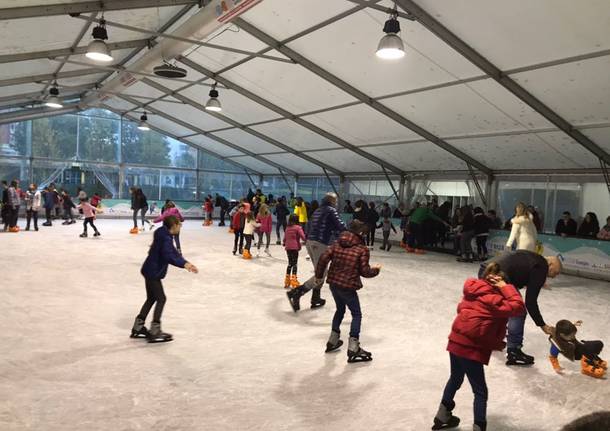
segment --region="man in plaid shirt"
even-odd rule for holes
[[[364,244],[363,236],[367,234],[368,226],[355,219],[350,225],[348,231],[342,233],[338,241],[326,250],[318,262],[316,269],[316,279],[321,280],[330,261],[330,268],[328,272],[327,281],[336,304],[336,310],[332,323],[332,331],[327,345],[326,352],[331,352],[340,348],[343,343],[340,339],[340,326],[344,316],[346,307],[350,310],[352,318],[347,356],[348,354],[348,363],[372,360],[372,355],[360,347],[359,340],[362,316],[359,299],[357,292],[362,286],[361,277],[370,278],[377,276],[381,269],[380,265],[369,266],[370,251]]]

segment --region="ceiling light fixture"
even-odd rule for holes
[[[87,50],[86,57],[97,62],[111,62],[113,59],[111,52],[104,40],[108,40],[108,36],[106,28],[106,22],[103,18],[99,21],[99,25],[95,27],[92,32],[92,36],[94,40],[89,43]]]
[[[383,30],[385,34],[380,41],[376,53],[377,57],[382,58],[380,59],[394,60],[402,58],[405,54],[403,41],[398,34],[401,31],[399,22],[397,18],[398,16],[398,12],[395,5],[394,11],[392,11],[389,19],[385,22]]]
[[[220,101],[218,100],[219,94],[217,90],[216,91],[217,82],[215,82],[212,87],[212,88],[209,93],[210,98],[206,104],[205,109],[209,111],[218,112],[222,111],[222,107]]]
[[[49,90],[49,96],[44,104],[48,107],[56,109],[64,107],[59,97],[59,92],[56,81],[54,82],[52,87]]]
[[[147,121],[148,120],[146,112],[144,112],[142,116],[141,114],[140,121],[140,122],[138,126],[138,129],[142,131],[148,131],[151,129],[150,128]]]

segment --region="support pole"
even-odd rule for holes
[[[397,200],[401,199],[400,198],[400,196],[398,192],[394,186],[392,180],[391,180],[387,171],[384,166],[381,166],[383,170],[385,176]]]
[[[252,185],[256,188],[256,186],[257,186],[255,182],[248,171],[246,169],[245,172],[249,179]]]
[[[487,200],[485,196],[484,195],[483,191],[474,171],[474,170],[470,164],[467,164],[470,174],[478,193],[481,200],[484,206],[487,207]]]
[[[406,190],[405,197],[407,208],[411,208],[411,202],[413,198],[412,180],[412,176],[408,174],[406,182]]]
[[[290,192],[290,193],[294,193],[293,191],[293,187],[291,187],[290,183],[281,169],[278,169],[282,178],[287,186]]]
[[[339,197],[338,200],[340,199],[340,195],[332,180],[327,171],[324,167],[323,169],[324,173],[334,192]]]

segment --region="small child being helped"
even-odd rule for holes
[[[438,411],[434,419],[433,430],[456,428],[461,420],[452,414],[455,405],[454,398],[461,386],[466,375],[474,392],[474,422],[473,431],[486,431],[486,414],[488,393],[483,365],[488,365],[492,350],[503,350],[505,346],[504,339],[509,318],[525,314],[525,303],[515,287],[504,281],[505,276],[496,262],[492,262],[486,267],[481,279],[470,278],[466,280],[463,291],[463,298],[457,309],[458,314],[453,323],[447,348],[450,356],[450,377],[446,385]]]
[[[581,325],[583,321],[572,322],[568,320],[560,320],[552,330],[552,334],[549,337],[551,344],[549,359],[554,369],[557,373],[561,374],[563,369],[560,365],[558,359],[559,352],[571,361],[577,360],[581,360],[581,372],[586,375],[596,378],[603,378],[607,369],[607,362],[598,357],[603,348],[603,342],[598,340],[590,341],[579,341],[576,339],[577,327]]]
[[[102,212],[88,202],[88,198],[84,198],[80,199],[80,204],[75,207],[79,210],[82,210],[84,217],[84,221],[83,226],[84,230],[80,237],[85,238],[88,236],[87,229],[88,224],[93,228],[94,232],[94,237],[98,237],[101,235],[94,223],[96,212]]]
[[[296,289],[300,286],[297,276],[297,269],[299,253],[301,249],[301,242],[306,240],[306,238],[303,230],[299,223],[299,217],[295,213],[289,216],[288,226],[285,231],[283,243],[284,244],[288,259],[288,264],[286,272],[284,287]]]
[[[390,231],[393,230],[395,234],[397,231],[392,223],[390,217],[384,217],[382,222],[376,228],[382,228],[383,238],[383,242],[380,250],[390,251],[391,245],[389,241]]]
[[[352,317],[347,355],[348,363],[372,361],[371,353],[361,348],[359,342],[362,314],[357,291],[363,287],[361,277],[370,278],[377,276],[381,269],[381,265],[369,265],[370,252],[364,241],[369,229],[368,225],[358,220],[353,220],[349,226],[349,230],[342,233],[337,241],[326,250],[319,260],[315,270],[316,285],[321,285],[327,267],[330,262],[327,278],[327,282],[336,304],[336,311],[333,318],[331,334],[326,346],[326,353],[335,351],[341,347],[343,343],[340,339],[340,328],[345,312],[346,306],[350,310]]]

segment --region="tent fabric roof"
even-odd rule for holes
[[[508,6],[499,0],[478,0],[443,2],[430,0],[398,1],[406,57],[396,62],[379,61],[374,54],[391,1],[328,0],[264,0],[230,24],[202,41],[227,49],[195,45],[176,60],[189,74],[184,80],[170,80],[148,76],[103,103],[105,107],[134,118],[145,108],[151,125],[184,142],[265,174],[277,174],[279,167],[298,174],[406,173],[424,171],[465,171],[471,166],[487,173],[509,170],[573,170],[599,168],[600,157],[610,164],[610,31],[610,1],[593,0],[580,4],[576,15],[571,0],[516,0]],[[199,9],[183,3],[175,6],[151,7],[104,12],[115,60],[109,69],[90,63],[83,54],[90,39],[91,28],[102,15],[96,12],[73,17],[64,14],[0,21],[0,111],[39,104],[55,75],[63,97],[78,98],[100,86],[112,76],[114,67],[128,67],[146,52],[147,43],[161,37],[150,32],[171,32]],[[222,113],[212,115],[204,109],[212,78],[218,79]],[[503,73],[495,79],[458,44],[463,42]],[[449,38],[433,33],[418,8],[448,29]],[[29,0],[20,2],[23,7],[79,2]],[[520,97],[499,79],[511,79],[523,91]],[[0,1],[0,12],[15,5],[8,1]],[[129,30],[114,23],[142,30]]]

